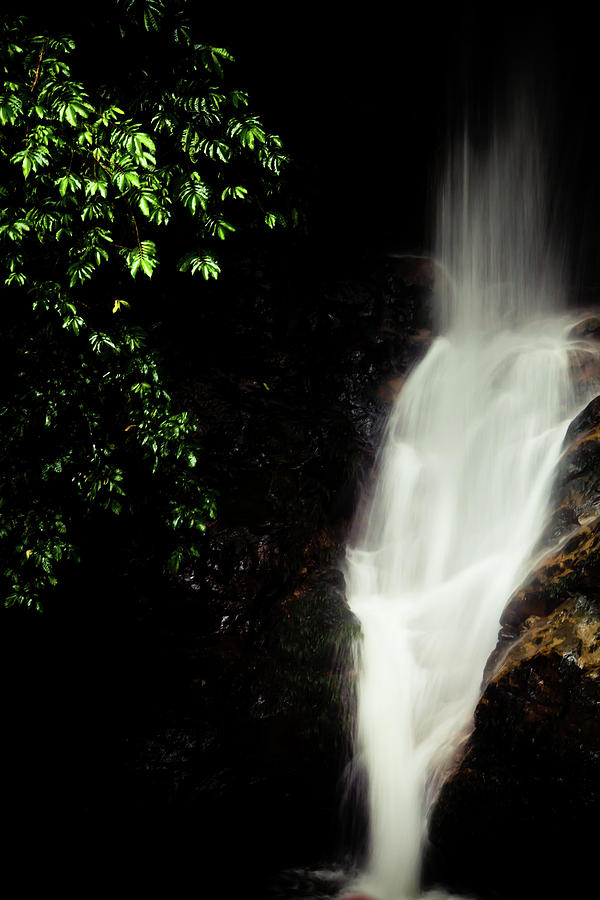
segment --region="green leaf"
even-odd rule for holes
[[[248,189],[244,187],[240,186],[232,186],[224,188],[221,194],[221,199],[224,200],[231,198],[232,199],[240,199],[244,200],[248,198]]]
[[[134,278],[140,269],[150,278],[158,262],[156,254],[156,244],[152,241],[147,240],[141,242],[127,254],[127,263],[130,273]]]
[[[226,238],[230,232],[236,231],[234,226],[223,218],[219,216],[214,216],[204,215],[204,222],[207,232],[211,235],[217,237],[222,240]]]
[[[96,266],[91,262],[83,260],[75,263],[67,269],[67,275],[69,278],[69,286],[72,287],[79,283],[82,284],[91,278]]]
[[[218,160],[225,163],[229,162],[231,155],[231,149],[226,142],[216,139],[205,138],[198,143],[198,150],[211,159]]]
[[[184,206],[194,215],[199,210],[205,210],[210,197],[210,190],[197,172],[192,172],[187,179],[180,181],[177,197]]]
[[[165,11],[164,3],[160,0],[145,0],[143,15],[144,27],[149,31],[159,31]]]
[[[217,260],[213,255],[207,252],[204,252],[199,254],[189,253],[179,261],[178,266],[179,270],[183,272],[189,271],[193,275],[200,271],[205,280],[212,278],[217,279],[220,274],[221,270]]]

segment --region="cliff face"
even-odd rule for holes
[[[596,397],[570,425],[552,493],[551,512],[541,545],[554,543],[510,600],[502,616],[498,644],[487,665],[485,690],[475,712],[474,727],[462,758],[446,782],[432,816],[430,833],[429,876],[484,897],[519,898],[553,897],[566,890],[574,894],[590,889],[595,879],[583,861],[594,851],[596,826],[600,812],[600,397]],[[583,350],[574,355],[574,370],[581,379],[597,381],[597,369],[592,354]],[[594,321],[579,325],[580,336],[594,336]]]

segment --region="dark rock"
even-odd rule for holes
[[[600,396],[593,399],[570,424],[565,437],[565,445],[569,446],[577,439],[584,435],[590,435],[596,431],[600,426]]]
[[[435,860],[436,876],[459,889],[492,891],[492,896],[507,898],[557,896],[569,885],[574,894],[589,889],[592,884],[585,869],[565,867],[566,860],[591,852],[595,822],[600,814],[600,606],[596,600],[582,595],[568,599],[548,616],[530,617],[520,636],[505,655],[476,709],[475,727],[461,761],[444,786],[432,818],[430,866]],[[531,869],[531,860],[546,859],[549,864]],[[555,853],[558,865],[551,864]]]
[[[568,428],[564,443],[565,448],[556,472],[550,503],[552,511],[547,525],[539,543],[540,547],[555,545],[579,526],[592,523],[600,513],[600,397],[595,397],[573,421]]]

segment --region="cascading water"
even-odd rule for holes
[[[468,734],[486,660],[495,645],[503,606],[531,566],[531,555],[542,531],[553,472],[568,424],[586,399],[576,395],[570,380],[568,321],[556,313],[560,300],[560,273],[552,262],[538,151],[528,116],[518,116],[504,134],[495,134],[485,155],[474,153],[466,140],[452,158],[441,195],[437,236],[439,324],[443,332],[404,384],[387,423],[373,490],[360,521],[361,531],[346,555],[347,600],[361,622],[362,637],[357,647],[358,689],[357,758],[366,775],[370,837],[368,862],[357,889],[381,900],[402,900],[419,895],[421,857],[429,811],[461,738]]]

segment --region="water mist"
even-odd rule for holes
[[[560,256],[550,240],[538,145],[531,126],[532,117],[526,113],[492,136],[486,151],[475,152],[466,137],[453,151],[440,195],[437,223],[437,316],[440,335],[407,379],[389,416],[371,491],[358,518],[356,537],[346,556],[347,601],[361,622],[362,636],[356,648],[358,672],[357,763],[365,773],[369,824],[368,862],[356,888],[380,900],[401,900],[419,896],[422,854],[429,812],[459,743],[469,732],[486,661],[496,643],[500,616],[508,598],[531,567],[533,551],[543,527],[554,470],[568,424],[588,399],[576,394],[570,381],[568,332],[571,322],[561,313]]]

